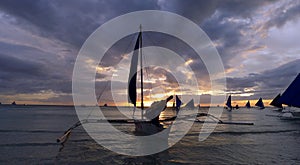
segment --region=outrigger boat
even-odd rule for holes
[[[129,76],[128,81],[128,101],[133,104],[133,119],[111,119],[107,120],[97,119],[88,119],[81,120],[77,122],[65,131],[61,137],[57,138],[57,142],[61,144],[62,148],[70,136],[71,132],[76,128],[84,124],[89,123],[100,123],[105,122],[123,124],[134,124],[135,128],[135,135],[149,135],[154,134],[163,130],[167,128],[168,130],[172,126],[172,122],[176,119],[181,103],[180,99],[176,95],[176,108],[177,112],[175,116],[166,119],[160,120],[159,117],[160,113],[166,108],[167,102],[174,98],[171,96],[164,100],[153,102],[150,108],[144,109],[144,102],[143,79],[142,46],[142,31],[140,26],[140,30],[134,47],[134,51],[132,56]],[[141,104],[140,108],[141,112],[141,119],[135,119],[134,114],[137,108],[137,73],[138,59],[140,55],[140,69],[141,85],[140,83],[141,91]],[[212,123],[225,124],[249,125],[253,125],[253,123],[230,122],[223,121],[217,118],[212,115],[205,113],[198,113],[194,121],[199,123],[203,122],[197,117],[208,117],[213,119]],[[185,109],[193,109],[195,108],[193,99],[185,105]],[[187,114],[187,118],[191,118]],[[168,138],[167,134],[164,138]],[[164,131],[168,134],[170,132]],[[99,99],[101,95],[97,98]]]
[[[281,96],[279,95],[272,101],[271,105],[276,106],[279,108],[281,108],[283,103],[284,104],[288,106],[284,108],[283,107],[280,114],[276,115],[266,115],[269,116],[279,117],[280,119],[289,120],[299,120],[300,118],[300,72],[297,76],[284,92]],[[274,101],[277,104],[273,104]]]
[[[282,110],[283,114],[280,116],[284,119],[300,119],[300,73],[299,73],[292,83],[287,88],[279,99],[278,102],[289,106]]]

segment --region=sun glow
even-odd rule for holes
[[[194,60],[190,59],[186,61],[184,65],[186,66],[191,64],[193,61]]]

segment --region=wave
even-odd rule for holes
[[[13,144],[0,144],[0,147],[25,147],[40,146],[58,146],[58,144],[56,143],[17,143]]]
[[[0,133],[11,133],[9,132],[15,133],[19,133],[17,132],[22,133],[61,133],[65,132],[63,130],[59,131],[44,130],[0,130]]]
[[[77,139],[75,140],[70,140],[68,141],[77,143],[80,142],[78,143],[83,142],[90,142],[94,140],[92,139]]]
[[[292,132],[296,132],[300,133],[300,130],[276,130],[274,131],[256,131],[240,132],[231,131],[223,132],[213,132],[210,134],[217,135],[226,134],[233,135],[237,135],[252,134],[264,134],[275,133],[273,134],[278,133],[283,133]],[[187,136],[197,136],[200,134],[198,133],[192,133],[190,134],[185,135]],[[205,134],[205,133],[206,132],[202,133]]]
[[[275,133],[279,133],[294,132],[300,132],[300,130],[276,130],[272,131],[274,130],[270,130],[268,131],[256,131],[240,132],[229,131],[227,132],[213,132],[213,134],[227,134],[236,135],[251,134],[260,134]]]

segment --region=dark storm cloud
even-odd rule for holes
[[[252,44],[252,39],[244,33],[251,30],[253,24],[252,20],[253,15],[259,7],[261,7],[264,5],[269,4],[269,1],[253,0],[255,1],[243,1],[241,4],[241,1],[220,1],[219,5],[214,14],[209,18],[205,20],[201,23],[201,26],[211,39],[213,42],[220,43],[217,47],[218,50],[224,63],[225,68],[229,68],[234,67],[229,61],[236,56],[243,50]]]
[[[23,60],[10,56],[2,54],[0,54],[0,67],[1,79],[4,79],[9,80],[17,78],[22,75],[27,76],[42,76],[43,71],[43,67],[42,64],[33,61]]]
[[[247,88],[256,87],[254,86],[258,85],[255,79],[254,79],[250,76],[247,77],[235,78],[228,77],[227,80],[227,86],[228,90],[242,91],[245,92],[244,89]],[[251,80],[249,82],[249,79],[253,79]]]
[[[265,83],[262,84],[262,88],[280,89],[282,90],[286,88],[290,83],[300,72],[300,59],[293,61],[278,67],[272,70],[268,70],[263,72],[258,76],[258,80],[259,79]]]
[[[157,9],[162,9],[180,14],[200,24],[218,10],[222,12],[223,17],[219,18],[222,19],[226,16],[249,16],[256,8],[266,4],[266,1],[243,1],[243,3],[236,1],[199,1],[184,1],[176,0],[171,3],[167,1],[160,3],[154,0],[142,1],[134,0],[130,1],[126,1],[126,5],[122,4],[117,0],[103,1],[105,0],[93,1],[83,1],[79,0],[65,1],[40,1],[28,0],[20,1],[4,0],[0,2],[0,9],[14,16],[19,24],[25,28],[32,29],[31,25],[35,26],[40,34],[44,36],[50,36],[75,45],[76,47],[80,46],[91,33],[104,22],[119,15],[138,10]],[[217,24],[220,20],[213,21]]]
[[[178,0],[172,0],[172,2],[168,1],[163,1],[161,4],[162,9],[165,10],[177,13],[190,19],[197,23],[201,23],[204,20],[212,15],[215,11],[221,1],[211,0],[210,1],[204,0],[184,0],[186,1]]]
[[[230,16],[236,16],[245,18],[249,18],[257,8],[268,4],[276,2],[276,0],[253,0],[249,1],[239,0],[209,0],[211,1],[203,0],[184,0],[186,1],[178,0],[173,0],[171,4],[167,1],[162,1],[165,3],[161,3],[162,9],[165,10],[177,13],[186,17],[192,20],[198,24],[200,24],[204,21],[211,17],[217,10],[221,12],[223,14],[229,17]]]
[[[272,99],[271,97],[283,92],[293,80],[300,72],[300,59],[296,60],[280,66],[274,69],[265,71],[258,74],[249,74],[248,76],[239,78],[227,78],[227,86],[228,90],[237,94],[248,93],[254,93],[254,95],[250,97],[244,98],[243,97],[240,99],[254,99],[260,97],[262,97],[268,99]],[[245,91],[245,88],[254,88],[257,90],[253,91]]]
[[[220,54],[224,64],[226,68],[230,68],[229,64],[229,60],[238,55],[237,49],[244,46],[248,44],[249,41],[245,41],[239,29],[244,29],[247,27],[246,26],[239,24],[235,24],[228,22],[221,22],[224,20],[223,16],[216,16],[216,17],[212,19],[205,22],[203,26],[204,29],[212,40],[216,42],[217,41],[221,42],[221,45],[217,45],[217,47],[216,47]]]
[[[258,0],[248,1],[206,1],[202,0],[198,1],[182,1],[178,0],[170,2],[166,1],[156,2],[158,1],[140,1],[134,0],[130,1],[126,1],[126,5],[121,4],[119,0],[105,1],[82,1],[78,0],[66,1],[32,1],[30,0],[18,1],[5,0],[0,2],[0,8],[4,11],[16,17],[18,23],[31,30],[30,24],[38,28],[40,33],[45,36],[54,37],[66,42],[73,44],[78,48],[91,33],[104,22],[119,15],[138,10],[153,9],[161,9],[174,12],[183,15],[201,25],[208,34],[213,40],[220,39],[224,40],[225,46],[218,48],[222,55],[227,56],[235,56],[226,50],[233,46],[238,47],[244,44],[239,44],[241,41],[241,35],[238,29],[245,29],[246,25],[237,25],[230,23],[220,24],[225,18],[234,17],[251,18],[252,14],[257,8],[275,1],[262,1]],[[210,18],[217,11],[221,14],[215,18]],[[291,18],[287,15],[284,20]],[[292,11],[297,11],[296,9]],[[223,57],[227,58],[231,57]]]
[[[117,16],[133,11],[151,9],[159,9],[174,12],[184,16],[192,20],[202,28],[215,43],[221,42],[217,47],[226,68],[234,67],[234,64],[230,64],[230,60],[236,56],[243,50],[249,47],[253,47],[251,35],[246,33],[251,30],[253,23],[253,16],[259,8],[269,5],[278,1],[267,1],[255,0],[243,1],[215,0],[211,1],[201,0],[176,0],[172,1],[140,0],[121,1],[117,0],[101,0],[95,1],[73,0],[61,1],[57,0],[47,1],[25,0],[2,0],[0,3],[0,10],[8,15],[9,21],[13,24],[36,35],[47,38],[59,40],[71,45],[64,50],[75,50],[72,56],[62,60],[56,58],[50,59],[44,57],[52,57],[54,54],[44,52],[40,50],[31,48],[17,46],[13,44],[9,45],[0,43],[1,52],[0,57],[0,69],[1,93],[32,93],[44,90],[51,90],[60,93],[71,93],[71,76],[76,52],[91,33],[103,23]],[[289,80],[293,78],[294,73],[292,67],[297,67],[295,63],[299,64],[299,60],[273,70],[238,78],[228,78],[228,86],[229,90],[238,90],[242,91],[246,88],[257,87],[262,95],[270,94],[270,90],[263,93],[263,89],[267,90],[274,88],[281,90],[285,87]],[[159,41],[148,45],[157,45],[168,48],[182,56],[184,60],[193,59],[194,63],[189,64],[203,85],[208,84],[209,77],[206,69],[201,60],[195,58],[198,56],[186,46],[168,38],[159,38],[159,36],[155,36],[151,39]],[[299,1],[291,1],[296,5],[288,4],[277,9],[274,13],[270,13],[271,18],[263,27],[266,29],[276,26],[280,27],[289,21],[299,17]],[[123,58],[122,54],[130,52],[130,48],[126,50],[128,40],[132,40],[133,36],[123,40],[122,39],[120,48],[115,47],[109,51],[104,59],[103,66],[113,66]],[[173,77],[167,74],[167,82],[174,82]],[[108,78],[103,73],[97,73],[98,78]],[[100,84],[99,90],[104,88],[105,84]],[[7,51],[15,55],[13,56],[8,55]],[[57,97],[52,100],[60,100]],[[276,81],[272,80],[276,77]]]
[[[233,51],[229,51],[231,47],[238,47],[246,44],[241,43],[241,35],[238,29],[242,29],[246,26],[228,23],[222,24],[220,23],[224,18],[238,16],[246,16],[251,17],[251,12],[262,5],[266,4],[266,1],[247,1],[242,3],[238,1],[182,1],[177,0],[172,2],[162,1],[161,3],[154,1],[127,1],[127,5],[121,5],[119,1],[115,0],[111,1],[30,1],[13,1],[5,0],[0,2],[1,9],[19,18],[18,20],[24,24],[24,20],[39,28],[41,33],[44,35],[57,38],[63,41],[73,44],[78,48],[91,33],[100,25],[104,22],[118,15],[137,10],[152,9],[162,9],[180,14],[189,18],[200,24],[203,24],[204,29],[213,40],[222,39],[225,44],[223,47],[218,47],[221,54],[224,59],[229,59],[235,55]],[[215,18],[210,19],[208,18],[217,11],[221,11],[221,15]],[[229,60],[224,60],[225,64]],[[208,20],[204,23],[202,22]]]
[[[62,93],[70,93],[71,89],[70,76],[66,76],[63,71],[58,71],[62,68],[56,68],[55,69],[56,65],[52,65],[55,67],[51,67],[50,62],[48,63],[50,66],[49,66],[45,65],[45,61],[41,61],[33,59],[29,59],[18,57],[18,58],[11,55],[4,54],[0,54],[0,83],[1,81],[0,92],[2,94],[14,94],[18,93],[19,94],[38,93],[38,92],[51,90],[55,92]]]
[[[51,37],[56,38],[73,45],[78,49],[89,35],[104,22],[117,16],[123,14],[137,10],[156,9],[158,8],[156,1],[149,1],[151,0],[141,1],[137,0],[127,1],[125,5],[117,0],[113,0],[107,1],[103,0],[95,1],[70,0],[64,1],[44,1],[26,0],[22,1],[14,0],[4,0],[0,2],[0,9],[14,16],[17,20],[16,24],[18,24],[31,31],[33,26],[37,33],[46,37]]]

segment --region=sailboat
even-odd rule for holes
[[[14,101],[10,104],[13,105],[17,105],[15,101]]]
[[[292,83],[287,88],[279,99],[279,103],[281,103],[289,106],[288,107],[287,109],[286,107],[286,111],[289,111],[281,116],[286,117],[286,116],[293,117],[300,117],[300,73],[299,73]]]
[[[159,120],[159,116],[162,111],[166,108],[167,102],[171,100],[174,96],[171,96],[165,100],[158,101],[153,103],[152,104],[144,113],[144,102],[143,79],[143,68],[142,43],[142,30],[140,25],[140,31],[137,38],[135,45],[134,50],[131,61],[130,71],[128,79],[128,102],[133,104],[134,108],[134,113],[137,107],[137,75],[138,61],[140,57],[140,78],[141,80],[140,85],[141,101],[140,99],[141,105],[140,104],[141,114],[141,119],[135,119],[134,122],[135,126],[135,130],[137,134],[148,135],[154,134],[163,130],[164,129],[163,125],[160,124]]]
[[[230,94],[227,100],[226,105],[229,109],[227,110],[231,111],[233,108],[231,104],[231,96]],[[226,107],[226,109],[227,109],[227,108]]]
[[[176,100],[176,105],[175,110],[176,108],[176,113],[177,115],[180,109],[180,107],[182,103],[178,96],[177,95],[175,96]]]
[[[272,101],[270,104],[271,105],[280,109],[277,109],[277,111],[282,111],[283,108],[282,103],[279,102],[279,100],[281,96],[281,94],[278,94]]]
[[[255,105],[256,107],[257,105],[260,109],[264,109],[265,108],[262,98],[259,98],[259,99]]]
[[[250,107],[251,109],[250,101],[248,99],[248,101],[245,106],[245,107],[249,109]]]

